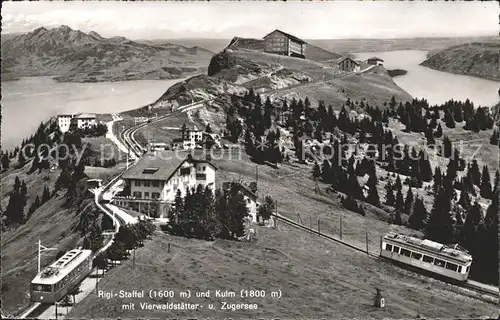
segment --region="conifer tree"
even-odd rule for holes
[[[482,209],[477,200],[473,205],[468,208],[465,221],[463,226],[460,232],[460,245],[467,249],[474,257],[479,248],[480,243],[478,242],[479,238],[479,234],[478,233],[479,229],[482,224],[483,216]]]
[[[483,167],[482,174],[480,190],[480,195],[485,198],[490,199],[491,199],[492,195],[492,190],[489,172],[488,168],[485,164]]]
[[[368,189],[369,187],[368,194],[366,200],[367,202],[372,204],[376,206],[380,206],[380,199],[378,194],[377,185],[378,183],[377,178],[375,173],[371,175],[370,175],[368,180],[367,183]]]
[[[413,196],[412,187],[410,186],[408,190],[404,204],[404,213],[409,214],[410,214],[413,204]]]
[[[438,191],[441,187],[442,185],[442,175],[439,167],[437,166],[436,165],[435,172],[433,178],[433,190],[436,195]]]
[[[454,220],[452,214],[451,200],[449,192],[446,187],[440,188],[434,199],[433,207],[430,213],[429,220],[425,232],[426,238],[444,244],[450,244],[455,242],[455,229]]]
[[[481,183],[481,175],[478,164],[476,159],[474,159],[470,168],[470,173],[472,180],[473,184],[479,187]]]
[[[385,188],[386,192],[386,199],[385,204],[389,206],[394,206],[395,202],[395,198],[393,190],[393,187],[390,181],[386,184]]]
[[[419,161],[418,163],[420,170],[421,177],[423,181],[429,182],[432,180],[433,174],[432,169],[428,156],[424,150],[421,150],[419,156]]]
[[[410,227],[416,230],[420,230],[424,228],[426,225],[428,217],[428,213],[426,208],[421,198],[417,197],[415,200],[413,207],[413,210],[409,218],[409,223]]]

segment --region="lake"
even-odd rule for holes
[[[91,112],[96,113],[114,113],[137,108],[152,102],[161,96],[171,85],[185,79],[169,80],[150,80],[107,83],[58,83],[50,77],[29,77],[16,81],[2,83],[3,106],[2,143],[2,148],[9,148],[20,143],[23,139],[32,134],[41,121],[45,121],[51,117],[63,113]],[[477,105],[489,106],[495,104],[499,100],[498,91],[500,86],[499,82],[438,71],[418,65],[426,58],[427,51],[406,50],[400,51],[356,53],[357,59],[364,59],[374,56],[382,58],[387,69],[403,69],[409,72],[405,75],[394,77],[396,83],[414,97],[425,98],[432,104],[442,103],[452,98],[456,100],[464,100],[468,98]]]
[[[2,149],[7,149],[19,144],[36,130],[41,121],[45,121],[58,114],[63,114],[83,112],[100,113],[116,113],[140,107],[152,102],[159,98],[170,86],[185,79],[165,80],[150,80],[94,83],[60,83],[55,81],[50,77],[27,77],[16,81],[2,82]]]
[[[500,88],[500,82],[474,77],[443,72],[418,65],[426,59],[427,51],[407,50],[402,51],[374,52],[355,53],[356,58],[362,60],[375,56],[384,60],[384,65],[386,69],[403,69],[409,72],[405,75],[397,76],[393,78],[397,85],[404,89],[411,95],[416,98],[426,98],[432,104],[440,104],[452,98],[456,100],[464,100],[468,98],[477,106],[491,106],[495,104],[499,101],[498,89]]]

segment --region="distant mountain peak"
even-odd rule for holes
[[[42,33],[47,31],[47,29],[46,28],[42,26],[43,27],[36,28],[33,32],[33,34],[37,34]]]

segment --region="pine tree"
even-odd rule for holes
[[[413,194],[411,186],[410,186],[408,190],[404,204],[404,213],[409,214],[410,214],[412,208],[413,202]]]
[[[492,195],[492,188],[490,180],[490,176],[489,173],[488,168],[485,164],[483,167],[481,182],[480,191],[480,195],[485,198],[490,199],[491,199]]]
[[[325,183],[329,183],[331,182],[332,174],[332,169],[328,160],[324,160],[323,163],[321,171],[321,175],[322,179]]]
[[[468,194],[467,190],[462,190],[461,194],[460,192],[460,197],[458,203],[460,205],[465,209],[468,209],[470,206],[471,201],[470,199],[469,192]]]
[[[436,195],[438,191],[441,187],[442,185],[442,175],[439,167],[437,166],[436,165],[435,172],[433,178],[433,190]]]
[[[476,159],[474,159],[470,168],[470,173],[472,180],[473,184],[479,187],[481,183],[481,175],[478,164]]]
[[[5,213],[6,218],[5,223],[7,225],[14,223],[20,223],[20,224],[24,222],[24,213],[25,197],[25,193],[23,197],[24,190],[22,190],[22,185],[20,181],[18,176],[16,176],[15,181],[12,192],[11,191],[9,201]]]
[[[448,189],[444,187],[439,190],[434,199],[433,207],[431,211],[425,233],[426,238],[444,244],[450,244],[455,242],[455,223],[451,211],[452,211],[450,195]]]
[[[18,166],[19,168],[23,167],[26,163],[26,159],[24,155],[24,151],[20,151],[18,157]]]
[[[428,213],[426,208],[421,198],[417,197],[415,200],[412,213],[409,218],[409,223],[410,227],[416,230],[420,230],[424,228],[426,225],[428,217]]]
[[[402,211],[404,210],[404,199],[402,191],[402,188],[397,189],[397,186],[395,186],[396,188],[396,195],[395,204],[394,206],[397,210]]]
[[[50,198],[50,191],[48,186],[46,185],[45,185],[43,190],[42,199],[42,204],[46,203]]]
[[[467,249],[474,257],[479,248],[480,243],[478,241],[479,236],[478,233],[479,229],[482,224],[483,216],[482,209],[477,200],[473,205],[468,208],[465,221],[460,233],[460,245]]]
[[[393,190],[393,187],[390,181],[386,184],[385,188],[386,192],[386,199],[385,204],[389,206],[394,206],[395,202],[395,198]]]
[[[360,185],[356,175],[351,173],[348,177],[348,187],[346,193],[349,195],[353,196],[355,199],[364,200],[363,192]]]
[[[2,155],[1,161],[2,169],[5,170],[9,169],[10,161],[9,157],[7,153],[6,153]]]
[[[423,150],[421,150],[419,154],[418,166],[419,166],[421,177],[423,181],[429,182],[432,180],[433,174],[432,169],[427,153]]]
[[[376,174],[371,174],[373,175],[370,175],[368,180],[367,183],[368,189],[369,187],[368,194],[366,200],[369,203],[376,206],[380,206],[380,199],[378,193],[377,186],[378,182],[377,179]]]
[[[452,146],[451,142],[447,136],[445,135],[443,139],[443,151],[442,156],[446,158],[450,158],[452,155]]]
[[[402,216],[401,211],[397,209],[394,214],[394,219],[393,223],[396,225],[402,225]]]

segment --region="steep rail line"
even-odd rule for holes
[[[273,216],[289,225],[328,240],[345,246],[353,250],[366,254],[371,258],[379,260],[385,260],[378,255],[368,252],[364,249],[359,248],[353,245],[329,235],[322,233],[321,232],[303,225],[277,213],[273,213],[272,216]],[[487,285],[480,285],[475,283],[475,281],[470,281],[463,283],[448,281],[443,281],[443,282],[467,289],[475,291],[481,294],[485,294],[498,299],[499,293],[498,289],[496,290],[487,287]]]

